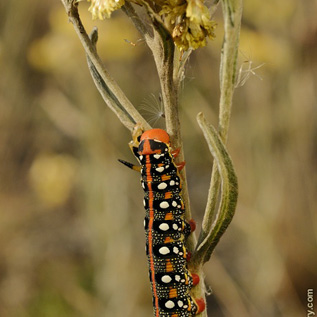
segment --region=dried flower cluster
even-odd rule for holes
[[[153,8],[160,16],[165,26],[171,33],[175,43],[179,49],[185,51],[189,49],[196,49],[206,45],[206,37],[213,39],[215,36],[213,32],[215,28],[215,22],[212,21],[207,7],[204,5],[203,0],[155,0],[155,9]],[[112,12],[124,6],[125,0],[87,0],[92,2],[89,9],[94,19],[102,19],[109,18]],[[142,5],[144,0],[137,0],[138,5]],[[147,6],[153,7],[153,2],[147,4]]]
[[[87,1],[91,1],[91,5],[88,10],[92,13],[93,19],[98,19],[102,20],[106,18],[110,18],[112,12],[116,10],[121,8],[124,5],[125,1],[123,0],[89,0]]]

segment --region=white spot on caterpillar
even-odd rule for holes
[[[178,226],[175,222],[173,225],[173,229],[176,230],[178,229]]]
[[[173,301],[169,300],[165,303],[165,307],[170,309],[174,308],[175,305]]]
[[[183,307],[184,304],[183,301],[179,300],[177,303],[179,307]]]
[[[167,231],[169,229],[169,225],[167,223],[163,223],[159,225],[159,229],[163,231]]]
[[[161,154],[155,154],[152,156],[156,159],[158,159],[163,155]]]
[[[180,275],[175,275],[175,279],[178,283],[179,282],[181,278],[180,279]]]
[[[169,283],[173,280],[172,279],[169,275],[164,275],[164,277],[163,275],[161,279],[163,283]]]
[[[174,246],[173,248],[173,252],[176,254],[180,253],[179,252],[179,251],[178,247]]]
[[[139,158],[139,160],[142,160],[143,159],[143,155],[140,155]]]
[[[169,165],[166,165],[165,168],[168,169],[169,167]]]
[[[164,167],[162,166],[157,168],[156,167],[156,171],[160,173],[162,173],[164,171]]]
[[[177,202],[175,201],[173,201],[172,204],[173,207],[176,207],[177,206]]]
[[[159,253],[163,255],[165,255],[169,253],[170,251],[167,247],[163,246],[165,247],[161,247],[159,250]]]
[[[169,207],[169,203],[165,201],[161,202],[159,206],[163,209],[165,209]]]
[[[163,190],[167,187],[167,184],[164,182],[163,182],[158,185],[158,189]]]
[[[170,181],[170,186],[174,186],[175,185],[175,181],[173,180]]]

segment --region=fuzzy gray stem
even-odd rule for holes
[[[174,61],[175,47],[171,38],[168,39],[169,43],[164,44],[167,49],[163,50],[164,57],[162,60],[159,55],[154,55],[160,80],[165,111],[166,129],[171,138],[171,142],[175,149],[181,149],[177,159],[179,163],[185,161],[184,155],[180,121],[179,116],[179,81],[174,80]],[[183,181],[182,188],[182,195],[185,206],[185,218],[189,220],[192,218],[191,213],[189,197],[186,174],[186,170],[184,167],[180,173]],[[196,236],[193,232],[189,237],[187,241],[187,246],[190,251],[193,251],[197,242]]]
[[[218,133],[223,143],[225,144],[227,140],[232,106],[232,99],[234,91],[237,71],[237,60],[239,41],[240,30],[243,2],[242,0],[223,0],[222,5],[224,20],[224,26],[225,32],[221,59],[220,76],[220,89],[221,91],[219,109],[220,107]],[[220,183],[220,176],[216,164],[214,164],[212,172],[210,185],[205,213],[202,225],[202,229],[199,237],[198,246],[206,239],[216,217],[216,210],[219,197]],[[208,258],[203,258],[204,263]]]
[[[77,34],[90,61],[94,67],[96,73],[105,84],[111,93],[108,97],[112,100],[112,96],[116,96],[117,102],[113,103],[112,105],[120,104],[120,107],[125,109],[125,111],[120,110],[120,109],[116,112],[117,108],[112,108],[122,123],[132,132],[135,123],[139,123],[146,129],[150,129],[151,127],[135,108],[121,89],[105,68],[92,43],[80,19],[78,11],[77,3],[73,0],[61,0],[69,17],[69,21],[72,23]],[[96,87],[100,89],[100,85]],[[107,94],[107,90],[103,93]],[[111,105],[109,102],[108,101],[108,105]],[[128,112],[129,116],[126,115]],[[95,83],[96,81],[94,77]],[[133,120],[129,119],[132,118]]]

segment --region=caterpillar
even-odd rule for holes
[[[193,299],[190,294],[191,288],[199,282],[199,275],[188,272],[187,263],[189,256],[185,246],[186,239],[194,229],[195,225],[193,221],[187,222],[185,218],[185,212],[184,203],[181,196],[182,186],[179,170],[184,167],[184,162],[177,165],[174,161],[180,150],[171,151],[169,134],[161,129],[153,129],[143,132],[139,127],[134,130],[133,140],[129,144],[132,151],[141,165],[137,166],[122,160],[120,162],[133,169],[141,172],[141,184],[144,191],[144,199],[145,217],[144,224],[146,240],[146,250],[153,301],[154,317],[189,317],[201,313],[205,308],[204,299]]]

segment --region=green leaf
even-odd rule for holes
[[[202,264],[208,261],[214,249],[233,218],[236,206],[238,194],[238,186],[237,179],[230,156],[227,152],[225,146],[221,140],[217,132],[213,126],[207,122],[203,114],[199,113],[197,116],[197,120],[203,133],[215,162],[217,165],[221,180],[221,189],[220,200],[216,214],[214,216],[212,208],[207,208],[205,217],[212,217],[211,225],[206,232],[207,234],[203,240],[199,244],[196,248],[193,261]]]

